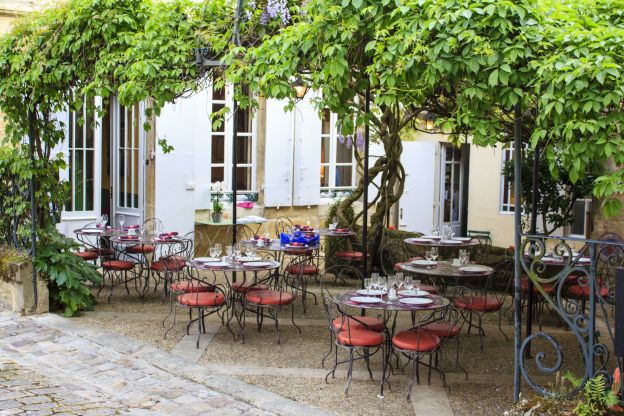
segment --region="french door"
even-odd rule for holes
[[[145,135],[143,127],[143,104],[136,104],[130,107],[121,106],[115,97],[111,102],[111,174],[111,188],[112,208],[111,225],[120,226],[120,219],[124,218],[124,225],[134,225],[143,223],[144,193],[144,170],[145,163],[144,159]]]
[[[440,155],[440,175],[438,213],[438,223],[441,232],[444,226],[452,226],[456,236],[460,234],[463,197],[463,166],[462,153],[461,149],[449,144],[441,144]]]

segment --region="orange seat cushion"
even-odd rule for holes
[[[589,290],[590,290],[589,286],[582,286],[575,284],[568,287],[568,293],[572,296],[579,298],[583,298],[588,299],[589,297]],[[609,289],[603,286],[599,288],[599,296],[603,298],[609,297]]]
[[[224,304],[225,299],[223,294],[219,292],[202,292],[200,293],[189,293],[183,294],[178,296],[177,300],[179,304],[192,307],[204,307],[219,306]]]
[[[242,292],[244,293],[251,290],[265,290],[269,289],[268,285],[260,283],[254,283],[250,281],[246,281],[246,282],[237,283],[232,283],[232,289],[236,292]]]
[[[527,277],[521,279],[521,286],[520,288],[522,293],[528,293],[529,287],[529,278]],[[555,288],[553,284],[548,283],[544,283],[543,282],[542,287],[547,294],[551,294],[555,292]],[[533,293],[536,294],[540,294],[540,292],[536,286],[534,286],[533,289]]]
[[[151,264],[151,269],[158,272],[173,271],[180,271],[186,266],[186,262],[181,260],[173,259],[162,259],[164,260],[159,260]]]
[[[369,347],[382,345],[383,341],[383,335],[379,332],[364,330],[356,330],[352,329],[349,331],[342,331],[338,334],[337,339],[339,343],[343,345]]]
[[[283,292],[271,290],[251,290],[245,295],[246,301],[259,305],[283,305],[290,304],[293,299],[293,295],[288,292]]]
[[[441,338],[449,338],[457,336],[460,332],[461,328],[444,321],[439,321],[437,322],[433,322],[422,326],[422,328],[437,336]]]
[[[184,281],[172,282],[170,288],[171,291],[180,293],[184,292],[188,293],[207,292],[212,292],[216,289],[213,285],[202,282],[199,282],[195,280],[182,280]]]
[[[419,329],[417,330],[401,331],[392,338],[393,345],[400,349],[423,353],[427,352],[431,352],[440,346],[440,338],[431,332],[423,329]]]
[[[500,301],[493,296],[463,296],[463,297],[455,299],[455,306],[462,309],[473,311],[481,312],[494,311],[499,310],[502,305]]]
[[[136,265],[132,262],[128,261],[116,260],[112,260],[108,261],[103,261],[102,265],[104,269],[119,270],[133,270],[135,266]]]
[[[150,245],[136,245],[134,246],[126,247],[125,252],[133,254],[149,253],[154,252],[154,246]]]
[[[290,274],[315,275],[319,273],[318,266],[311,264],[297,264],[295,265],[291,265],[286,268],[286,271]]]
[[[333,320],[332,324],[335,330],[339,331],[354,330],[370,330],[379,332],[384,330],[385,325],[383,320],[379,318],[372,317],[366,316],[360,316],[358,317],[339,317]]]
[[[362,260],[363,258],[363,254],[362,252],[350,251],[342,251],[340,252],[336,252],[335,255],[336,257],[341,258],[353,260]]]
[[[83,252],[74,252],[72,253],[86,261],[90,261],[98,259],[99,256],[98,256],[97,252],[91,251],[87,251]]]

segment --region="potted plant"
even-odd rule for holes
[[[225,183],[222,181],[218,181],[211,184],[212,198],[212,219],[215,224],[221,222],[223,209],[223,205],[220,200],[225,191]]]

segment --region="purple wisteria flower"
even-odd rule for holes
[[[363,136],[362,129],[357,129],[356,136],[356,147],[360,150],[362,150],[364,147],[364,140]]]

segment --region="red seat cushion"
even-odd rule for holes
[[[459,308],[474,311],[481,312],[494,311],[499,310],[502,305],[492,294],[488,296],[464,296],[460,298],[455,299],[455,306]]]
[[[383,319],[367,316],[361,316],[357,317],[349,317],[347,318],[343,317],[339,317],[333,320],[332,324],[335,330],[339,331],[354,330],[370,330],[379,332],[384,330],[385,325]]]
[[[246,301],[260,305],[283,305],[290,304],[293,299],[293,295],[290,293],[271,290],[251,290],[245,295]]]
[[[186,261],[175,259],[163,259],[152,263],[150,267],[154,270],[158,272],[173,271],[179,271],[183,269],[186,265]]]
[[[335,255],[336,257],[341,258],[353,260],[362,260],[363,258],[363,254],[362,252],[350,251],[342,251],[340,252],[336,252]]]
[[[306,255],[312,251],[308,249],[289,249],[284,251],[285,254],[294,255]]]
[[[584,298],[589,299],[589,286],[582,286],[575,284],[568,287],[568,292],[571,296],[579,298]],[[609,289],[603,286],[599,288],[599,296],[603,298],[609,297]]]
[[[319,273],[318,266],[311,264],[294,264],[296,265],[291,265],[287,267],[286,271],[290,274],[295,274],[300,275],[298,274],[309,275],[315,275]]]
[[[368,347],[381,345],[383,342],[383,335],[379,332],[364,330],[356,330],[352,329],[349,331],[342,331],[338,334],[337,338],[338,342],[343,345]]]
[[[111,260],[109,261],[103,261],[102,265],[104,269],[119,270],[130,270],[134,269],[135,265],[134,263],[129,261],[115,260]]]
[[[134,245],[136,246],[131,246],[126,248],[125,251],[128,253],[134,254],[149,253],[154,252],[154,246],[150,245]]]
[[[186,293],[178,296],[177,300],[179,304],[187,306],[196,307],[204,307],[219,306],[223,304],[225,300],[224,295],[219,292],[202,292],[200,293]]]
[[[457,336],[460,332],[461,328],[444,321],[439,321],[437,322],[433,322],[422,326],[422,328],[437,336],[441,338],[449,338]]]
[[[212,292],[216,289],[213,285],[201,282],[194,280],[182,280],[184,281],[172,282],[170,288],[171,291],[180,293],[184,292],[188,293],[207,292]]]
[[[83,252],[73,252],[76,256],[81,257],[83,260],[88,261],[96,260],[99,257],[97,253],[93,251],[87,251]]]
[[[522,293],[528,293],[529,285],[529,279],[530,278],[526,277],[521,279],[521,288],[520,288]],[[544,283],[543,282],[542,287],[547,294],[551,294],[555,292],[555,288],[553,284],[548,283]],[[534,286],[533,289],[533,293],[536,294],[540,294],[540,292],[536,286]]]
[[[250,281],[246,281],[246,282],[237,283],[232,283],[232,289],[236,292],[246,292],[250,290],[265,290],[269,289],[268,285],[259,283],[254,284],[254,283]]]
[[[393,345],[400,349],[418,352],[430,352],[435,350],[440,344],[440,338],[436,335],[424,329],[419,329],[417,330],[401,331],[392,338]]]

